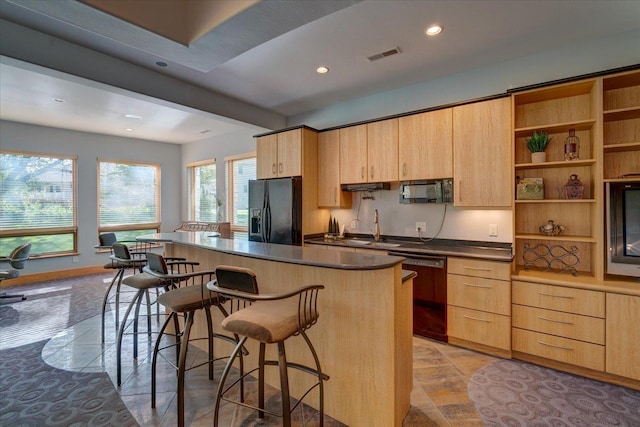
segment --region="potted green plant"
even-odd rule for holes
[[[545,150],[551,140],[547,132],[543,131],[534,131],[532,136],[526,140],[527,146],[531,153],[531,157],[532,163],[540,163],[546,161],[546,155]]]

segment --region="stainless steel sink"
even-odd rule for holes
[[[370,242],[370,245],[368,245],[372,247],[389,248],[393,248],[401,246],[402,245],[394,243],[376,242]]]

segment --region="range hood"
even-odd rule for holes
[[[348,184],[342,184],[341,187],[342,191],[348,191],[352,192],[359,191],[367,191],[386,190],[390,190],[390,184],[387,182],[382,183],[381,181],[377,183],[370,183]]]

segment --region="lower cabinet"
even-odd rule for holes
[[[480,350],[501,355],[509,355],[511,348],[511,309],[510,264],[482,260],[447,257],[447,332],[450,343],[473,347]]]
[[[514,280],[512,286],[512,350],[581,367],[604,372],[605,366],[605,292],[534,283]]]
[[[606,372],[640,381],[640,297],[610,293],[606,293],[606,300]]]

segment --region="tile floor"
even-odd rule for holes
[[[404,427],[443,426],[484,426],[467,394],[467,384],[473,372],[496,359],[489,356],[426,339],[414,337],[414,385],[411,397],[411,409],[404,422]],[[150,407],[150,360],[148,356],[152,350],[152,340],[140,336],[139,354],[136,362],[132,358],[132,337],[125,337],[123,351],[123,383],[119,393],[130,411],[142,426],[176,426],[175,373],[167,362],[159,364],[157,406],[156,410]],[[107,318],[107,337],[104,345],[100,343],[100,316],[93,317],[72,326],[53,337],[44,347],[42,357],[48,364],[57,368],[73,371],[107,372],[115,383],[116,368],[114,316],[112,310]],[[208,380],[206,365],[188,372],[186,396],[186,425],[212,425],[214,395],[217,383]],[[227,403],[222,409],[222,426],[280,425],[281,419],[270,417],[259,421],[253,412]],[[300,407],[294,415],[295,425],[317,426],[317,412]],[[204,359],[205,353],[193,347],[190,353],[189,367]],[[324,424],[330,426],[342,426],[340,422],[329,419]],[[221,361],[216,367],[215,378],[219,378],[223,366]]]

